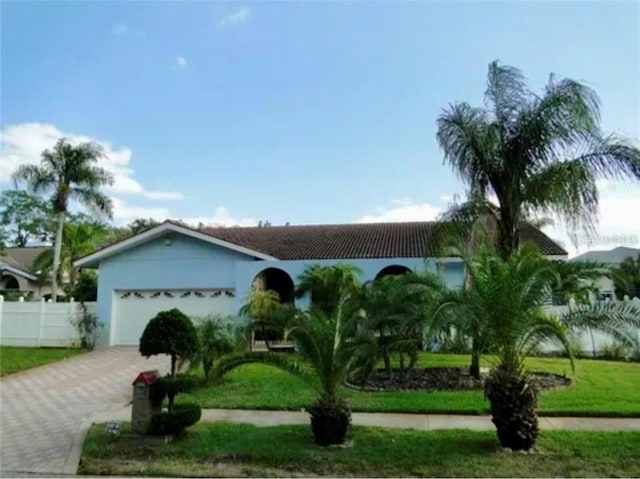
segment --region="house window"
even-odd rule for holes
[[[612,300],[614,299],[614,295],[612,291],[601,291],[598,298],[599,300],[604,301]]]

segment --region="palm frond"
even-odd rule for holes
[[[568,311],[560,316],[560,320],[570,329],[579,330],[591,329],[608,334],[624,344],[636,348],[640,348],[638,333],[640,329],[640,308],[630,302],[607,301],[569,307]]]
[[[301,379],[313,388],[317,389],[317,383],[316,376],[310,373],[309,369],[301,364],[301,363],[283,355],[265,352],[244,352],[226,355],[220,358],[213,371],[212,378],[221,379],[224,375],[237,368],[250,363],[260,363],[275,367],[291,374]]]

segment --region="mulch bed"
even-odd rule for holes
[[[365,383],[355,384],[347,383],[347,386],[359,389],[375,391],[395,391],[404,390],[427,391],[451,391],[482,390],[487,373],[481,373],[481,380],[476,379],[470,376],[467,368],[445,367],[416,369],[410,377],[400,382],[397,369],[393,371],[393,376],[391,380],[384,369],[377,370],[371,374]],[[532,372],[541,390],[570,386],[572,380],[567,377],[549,373]]]

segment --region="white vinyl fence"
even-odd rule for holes
[[[584,354],[591,355],[595,348],[596,353],[602,352],[605,346],[618,343],[611,335],[597,331],[583,331],[577,335],[577,339]],[[567,312],[570,307],[576,305],[572,300],[571,305],[561,306],[548,306],[544,309],[552,314],[561,315]],[[562,349],[561,345],[552,343],[542,344],[541,350],[546,353],[561,351]],[[640,298],[636,297],[632,299],[626,296],[624,300],[617,302],[627,302],[640,309]],[[640,346],[640,328],[636,332],[636,341]],[[615,300],[605,300],[608,301],[617,301]]]
[[[16,346],[35,347],[39,346],[60,347],[65,347],[79,344],[79,335],[72,321],[76,321],[81,318],[83,313],[79,303],[73,301],[65,303],[46,302],[45,300],[29,302],[21,301],[5,301],[0,295],[0,346]],[[88,313],[95,313],[96,302],[85,303]]]

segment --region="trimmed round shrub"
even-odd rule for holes
[[[152,416],[151,421],[151,433],[154,435],[180,435],[187,427],[191,426],[199,421],[201,417],[201,409],[199,405],[191,403],[173,405],[172,412],[163,412]]]
[[[140,339],[139,350],[142,356],[149,357],[153,355],[166,354],[171,356],[171,372],[174,376],[176,362],[178,357],[190,357],[198,348],[198,339],[196,329],[190,318],[176,308],[169,310],[160,312],[152,319],[151,319],[145,328]]]

